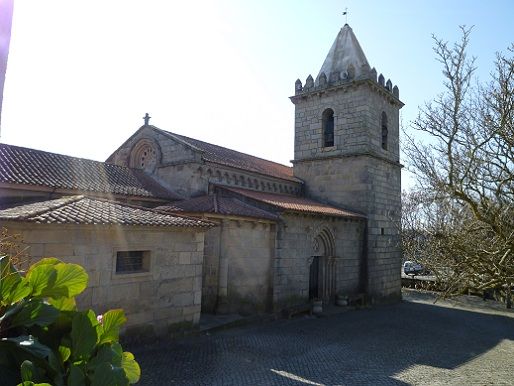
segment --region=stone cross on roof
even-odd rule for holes
[[[149,121],[151,117],[150,117],[148,113],[146,113],[144,117],[143,116],[145,126],[149,125]]]

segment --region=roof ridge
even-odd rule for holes
[[[33,203],[15,206],[5,209],[11,211],[17,208],[21,208],[33,205],[43,205],[44,207],[34,210],[23,211],[16,216],[16,221],[31,221],[38,217],[48,213],[50,213],[66,206],[85,200],[113,205],[123,208],[128,208],[134,210],[140,210],[147,213],[154,213],[162,216],[166,216],[171,220],[176,219],[190,221],[194,223],[193,225],[181,225],[184,226],[199,226],[204,227],[216,225],[214,222],[204,219],[189,216],[181,215],[174,213],[170,213],[123,202],[96,197],[91,197],[83,195],[76,195],[72,196],[65,196],[57,199],[33,202]],[[12,217],[6,218],[6,220],[12,220]]]
[[[263,218],[270,219],[274,221],[278,220],[278,215],[264,209],[252,205],[237,198],[224,196],[216,193],[216,194],[205,195],[185,200],[181,203],[189,204],[198,202],[203,205],[197,205],[181,207],[179,202],[177,207],[176,204],[169,204],[160,206],[158,210],[166,213],[170,213],[182,215],[181,213],[208,213],[225,216],[226,215],[233,215],[242,217],[257,218]],[[212,205],[215,201],[216,205]]]
[[[64,189],[59,192],[67,195],[88,194],[88,192],[109,193],[117,195],[145,197],[173,200],[181,197],[170,190],[156,179],[140,170],[128,166],[116,165],[112,163],[50,152],[42,150],[0,143],[0,181],[10,184],[30,185],[43,186],[56,189]]]
[[[254,206],[253,206],[246,202],[238,198],[234,197],[227,197],[225,198],[230,199],[236,201],[237,201],[237,203],[242,205],[243,206],[251,208],[255,210],[261,211],[272,215],[277,217],[279,217],[274,214],[264,209]]]
[[[55,155],[70,158],[81,160],[94,162],[101,163],[106,163],[102,161],[98,161],[86,158],[68,155],[60,153],[52,152],[44,150],[15,145],[8,144],[4,143],[0,143],[0,146],[4,146],[12,148],[15,148],[27,151],[42,153],[50,155]],[[114,164],[110,164],[108,165],[112,165]]]
[[[72,196],[64,196],[56,199],[44,201],[21,205],[19,206],[27,206],[32,204],[41,203],[48,203],[46,207],[41,209],[28,212],[20,217],[22,219],[29,219],[27,218],[38,216],[46,212],[56,210],[65,206],[66,205],[79,201],[86,197],[83,195],[74,195]]]
[[[132,208],[133,209],[137,209],[154,213],[163,214],[182,218],[190,220],[193,220],[210,224],[212,223],[211,221],[202,219],[198,219],[198,218],[175,213],[171,214],[165,211],[154,208],[150,208],[134,204],[116,201],[103,198],[91,197],[84,197],[92,200],[96,200],[115,204]],[[169,205],[171,206],[174,204],[169,203],[161,206]]]
[[[205,150],[203,150],[186,141],[184,138],[189,139],[191,139],[202,142],[204,142],[193,138],[192,138],[180,135],[180,134],[173,133],[166,130],[161,129],[155,126],[150,126],[152,129],[157,130],[166,134],[170,136],[174,139],[185,145],[186,145],[202,153],[205,153]],[[216,146],[218,145],[213,145]]]
[[[224,186],[220,186],[221,188],[230,192],[244,196],[252,200],[258,201],[287,210],[316,213],[323,213],[319,211],[324,208],[326,209],[330,209],[331,213],[324,211],[323,214],[347,217],[367,218],[364,214],[355,211],[342,208],[337,205],[322,202],[310,197],[300,196],[296,196],[258,191],[241,188],[236,188]],[[340,212],[336,214],[334,211]],[[299,205],[304,207],[302,209]]]
[[[210,146],[214,146],[222,149],[231,151],[240,154],[252,157],[257,159],[275,164],[284,167],[291,168],[293,167],[274,161],[257,156],[247,153],[219,145],[183,135],[174,133],[169,131],[152,126],[155,129],[165,133],[172,136],[172,137],[177,139],[191,147],[203,153],[206,153],[206,151],[198,148],[198,147],[188,142],[187,140],[192,140],[196,141],[201,142]]]
[[[258,190],[243,188],[228,185],[220,184],[212,184],[218,187],[228,190],[237,192],[238,191],[244,191],[258,193],[264,195],[295,198],[313,200],[309,198],[304,196],[299,196],[295,194],[276,192],[270,192]],[[312,200],[316,203],[318,201]]]
[[[133,168],[126,166],[118,165],[104,161],[99,161],[87,158],[80,157],[53,152],[32,148],[21,146],[8,144],[4,143],[0,143],[0,147],[3,146],[10,148],[14,148],[22,150],[31,152],[42,153],[52,156],[59,156],[82,161],[86,161],[94,163],[101,164],[111,167],[126,169],[133,171],[138,169]]]
[[[162,213],[162,212],[154,210],[153,208],[150,208],[135,204],[108,199],[103,197],[99,197],[83,196],[85,198],[90,200],[94,200],[108,203],[115,204],[120,206],[124,206],[129,207],[135,209],[157,213]]]

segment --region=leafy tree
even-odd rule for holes
[[[32,264],[24,276],[13,263],[18,257],[5,254],[8,243],[4,237],[1,250],[5,255],[0,255],[0,371],[3,384],[17,385],[82,385],[101,386],[126,385],[138,382],[140,375],[140,369],[132,354],[124,351],[119,343],[119,330],[126,320],[122,309],[108,311],[98,317],[92,310],[78,311],[74,298],[87,287],[88,275],[80,265],[66,263],[54,258],[46,258]]]
[[[472,290],[486,291],[493,290],[499,293],[510,308],[514,279],[514,68],[513,45],[508,51],[510,56],[498,53],[491,80],[488,84],[475,83],[474,73],[475,69],[474,58],[468,58],[467,51],[471,30],[461,26],[462,39],[453,45],[434,37],[436,58],[442,65],[444,80],[444,91],[421,110],[412,127],[419,132],[423,141],[409,136],[406,151],[411,168],[417,176],[418,188],[424,198],[418,203],[424,205],[424,211],[420,213],[419,224],[421,230],[431,244],[426,253],[434,261],[444,263],[449,285],[446,289],[448,294]]]

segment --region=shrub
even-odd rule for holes
[[[87,287],[88,275],[80,265],[66,263],[54,258],[45,258],[32,265],[24,275],[17,269],[9,255],[2,255],[0,259],[0,372],[3,384],[16,385],[81,385],[102,386],[125,385],[136,383],[140,376],[140,369],[131,352],[124,352],[119,342],[119,329],[127,321],[121,309],[110,310],[98,317],[92,310],[82,311],[77,310],[75,297]]]

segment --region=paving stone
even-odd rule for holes
[[[133,351],[142,368],[141,385],[391,385],[428,385],[513,384],[514,354],[514,314],[491,313],[478,307],[460,309],[449,303],[433,304],[424,299],[418,302],[404,302],[394,305],[351,311],[322,318],[308,316],[225,330],[149,346],[126,347]]]

